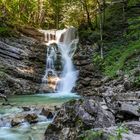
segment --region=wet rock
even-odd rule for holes
[[[31,110],[30,107],[23,107],[21,108],[25,111],[30,111]]]
[[[43,108],[40,114],[40,115],[44,115],[45,116],[49,119],[51,119],[55,116],[54,115],[50,109],[47,109]]]
[[[39,122],[38,121],[37,118],[39,117],[34,113],[30,114],[28,114],[24,117],[26,121],[30,123],[30,124],[35,123]]]
[[[23,119],[21,118],[14,118],[13,120],[12,118],[11,125],[12,127],[19,126],[23,121]]]
[[[10,103],[6,102],[2,103],[3,106],[7,106],[12,105]]]
[[[54,139],[58,139],[65,140],[69,139],[70,140],[76,139],[78,135],[81,131],[98,127],[104,128],[102,127],[109,127],[114,125],[115,123],[115,119],[113,115],[110,111],[103,109],[99,102],[94,101],[96,100],[88,99],[79,99],[81,100],[75,100],[69,101],[69,102],[64,104],[60,110],[58,112],[55,118],[53,123],[49,125],[45,133],[45,140]],[[66,132],[68,133],[64,133],[64,131]]]
[[[3,118],[0,118],[0,127],[3,127],[4,125]]]
[[[40,91],[44,93],[54,93],[55,92],[53,88],[49,87],[50,86],[46,83],[42,83],[41,86]]]

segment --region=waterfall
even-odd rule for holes
[[[70,93],[75,85],[77,79],[78,73],[78,72],[74,67],[72,60],[74,54],[78,43],[78,39],[76,35],[76,29],[72,27],[71,28],[60,30],[55,31],[55,35],[54,32],[53,32],[42,30],[43,33],[44,31],[47,48],[46,67],[45,74],[43,78],[42,79],[43,83],[46,83],[49,88],[54,89],[50,92],[69,93]],[[58,57],[57,56],[59,51],[61,60],[60,61],[62,66],[62,70],[61,71],[59,75],[55,67],[55,63],[58,59]]]
[[[58,45],[58,47],[61,53],[62,58],[61,62],[62,61],[63,68],[62,72],[61,77],[60,85],[58,89],[59,92],[69,92],[67,93],[71,92],[72,89],[75,85],[76,79],[77,81],[77,76],[78,72],[75,70],[72,60],[73,55],[76,49],[77,43],[78,43],[78,39],[75,39],[75,29],[73,28],[68,29],[64,34],[63,41],[64,42],[59,42]]]

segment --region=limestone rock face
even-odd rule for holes
[[[100,103],[95,101],[91,99],[82,99],[78,100],[73,100],[63,105],[61,109],[58,112],[55,118],[54,119],[53,123],[49,125],[45,133],[45,140],[60,140],[58,139],[65,140],[76,140],[79,133],[80,133],[83,131],[88,129],[101,127],[101,128],[105,127],[109,127],[114,125],[115,123],[115,119],[113,115],[110,111],[103,109]]]
[[[97,70],[93,63],[93,55],[95,51],[96,47],[93,45],[94,46],[84,45],[80,45],[82,46],[78,46],[78,47],[73,59],[74,59],[74,63],[76,66],[76,67],[79,71],[79,79],[77,80],[76,89],[75,87],[76,92],[80,93],[79,94],[87,96],[88,95],[94,95],[94,90],[95,88],[100,86],[101,85],[101,81],[102,75],[101,77],[100,71]]]
[[[0,38],[0,88],[2,91],[3,89],[5,94],[14,94],[35,93],[39,91],[42,76],[44,72],[45,66],[46,50],[46,46],[41,44],[40,42],[35,39],[21,35],[20,37],[14,38],[16,37],[4,38]]]

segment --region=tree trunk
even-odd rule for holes
[[[100,12],[100,39],[101,43],[100,44],[100,49],[101,57],[103,60],[103,14],[104,13]]]
[[[88,10],[87,1],[86,0],[82,1],[84,0],[80,0],[85,10],[87,16],[87,20],[88,26],[92,29],[93,29],[91,20],[89,11]]]
[[[100,47],[100,53],[102,60],[103,58],[103,28],[104,24],[103,26],[104,18],[104,12],[103,12],[99,1],[97,0],[98,5],[99,9],[100,21],[100,42],[101,40]]]

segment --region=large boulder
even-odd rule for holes
[[[45,140],[68,140],[76,140],[78,135],[82,133],[82,131],[94,128],[100,128],[113,126],[115,123],[115,119],[113,115],[110,111],[103,109],[103,108],[100,103],[95,101],[91,99],[81,99],[77,100],[74,100],[70,101],[67,103],[65,103],[59,111],[54,119],[53,123],[49,125],[45,133]]]

